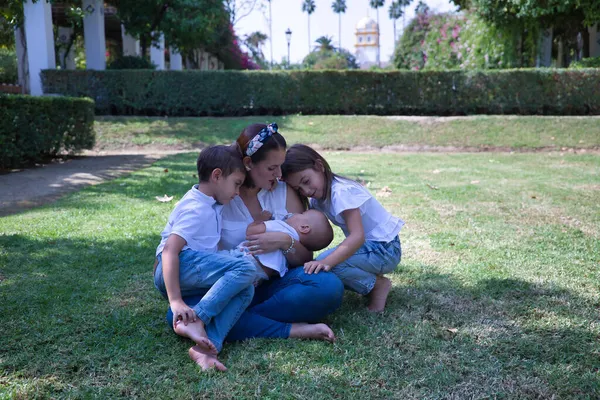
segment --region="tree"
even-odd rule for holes
[[[428,14],[430,10],[430,7],[425,3],[421,0],[420,0],[415,9],[415,12],[417,15],[422,14]]]
[[[314,12],[316,7],[315,2],[314,0],[304,0],[302,6],[302,11],[307,13],[308,17],[308,37],[309,53],[310,51],[310,46],[311,42],[310,35],[310,15]]]
[[[326,52],[330,51],[334,51],[336,50],[334,46],[332,45],[333,41],[331,37],[325,36],[320,36],[315,42],[319,45],[315,46],[315,51]]]
[[[369,2],[371,7],[375,9],[377,14],[377,63],[380,68],[380,39],[379,20],[379,16],[378,9],[384,5],[385,1],[386,0],[370,0]]]
[[[256,31],[246,36],[244,43],[250,52],[252,57],[253,61],[259,65],[264,68],[267,64],[263,53],[261,48],[269,37],[267,35],[259,31]]]
[[[406,19],[405,21],[406,13],[406,7],[407,7],[411,4],[412,0],[395,0],[401,5],[402,9],[403,13],[402,12],[403,22],[403,31],[406,27]]]
[[[230,19],[230,23],[234,26],[241,20],[246,17],[254,10],[258,8],[262,7],[262,0],[224,0],[224,5],[225,9],[229,15]]]
[[[345,0],[335,0],[332,4],[332,8],[334,12],[334,13],[338,14],[339,22],[338,24],[339,28],[339,42],[338,44],[341,49],[341,45],[342,47],[341,41],[342,37],[341,32],[341,14],[346,12],[347,8]]]
[[[401,3],[397,0],[392,2],[388,11],[390,19],[392,19],[393,23],[394,35],[394,42],[395,44],[397,40],[396,21],[404,14]]]

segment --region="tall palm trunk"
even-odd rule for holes
[[[341,34],[341,13],[338,13],[339,21],[339,47],[341,50],[342,46],[341,37],[342,37]]]
[[[311,44],[310,33],[310,14],[308,14],[308,52],[310,53],[311,50],[310,49]]]
[[[379,17],[379,8],[376,8],[377,16],[377,63],[379,68],[381,66],[380,61],[380,36]]]

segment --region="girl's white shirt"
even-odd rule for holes
[[[310,207],[325,213],[330,220],[336,225],[340,227],[347,237],[349,234],[348,228],[342,214],[343,211],[351,209],[359,209],[361,214],[363,227],[366,240],[382,242],[391,242],[399,233],[405,222],[394,216],[387,211],[376,198],[372,196],[368,189],[353,181],[341,178],[334,178],[332,183],[330,201],[322,200],[310,199]]]

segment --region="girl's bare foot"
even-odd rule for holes
[[[332,343],[335,341],[335,336],[333,332],[330,327],[325,324],[321,323],[317,324],[299,323],[293,323],[291,329],[289,338],[300,338],[320,340],[326,341]]]
[[[212,342],[208,338],[204,327],[204,323],[199,319],[195,322],[190,322],[186,325],[180,321],[176,322],[175,329],[174,329],[177,334],[191,339],[196,343],[198,347],[208,354],[216,355],[218,353],[216,348]]]
[[[227,368],[217,359],[216,355],[206,353],[203,349],[196,345],[192,347],[188,350],[189,355],[192,360],[201,367],[203,371],[213,368],[219,371],[227,371]]]
[[[368,310],[372,312],[382,312],[385,307],[387,298],[392,286],[391,281],[387,278],[383,276],[377,276],[375,284],[371,292],[367,296],[369,300]]]

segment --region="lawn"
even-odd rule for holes
[[[407,120],[394,117],[360,116],[309,116],[294,115],[290,116],[238,118],[158,118],[136,117],[99,117],[96,122],[97,150],[116,150],[133,146],[152,146],[182,148],[200,147],[209,144],[232,143],[248,123],[277,122],[281,131],[289,142],[312,144],[324,149],[337,150],[352,149],[358,147],[372,147],[401,146],[407,149],[451,148],[456,147],[472,150],[491,148],[522,150],[575,148],[582,149],[600,149],[600,117],[489,116],[478,116],[458,119],[425,117]]]
[[[226,345],[221,359],[229,368],[228,373],[202,373],[186,356],[190,343],[172,333],[163,318],[167,304],[153,287],[151,276],[153,256],[160,232],[174,204],[194,182],[194,154],[173,155],[127,177],[76,192],[51,205],[0,219],[0,372],[0,398],[115,398],[286,398],[305,399],[338,398],[600,398],[600,271],[600,157],[594,154],[520,153],[423,154],[326,152],[333,170],[364,182],[374,194],[387,185],[392,196],[379,198],[385,206],[407,222],[402,232],[403,261],[391,277],[394,286],[384,315],[367,314],[362,298],[347,292],[342,307],[327,320],[339,338],[334,345],[311,341],[258,339]],[[598,140],[597,125],[595,138],[581,128],[573,140]],[[173,203],[158,203],[155,195],[175,195]],[[170,122],[149,119],[150,125]],[[179,135],[191,141],[193,127],[188,134]],[[331,117],[319,117],[315,125]],[[197,125],[191,120],[176,123]]]

